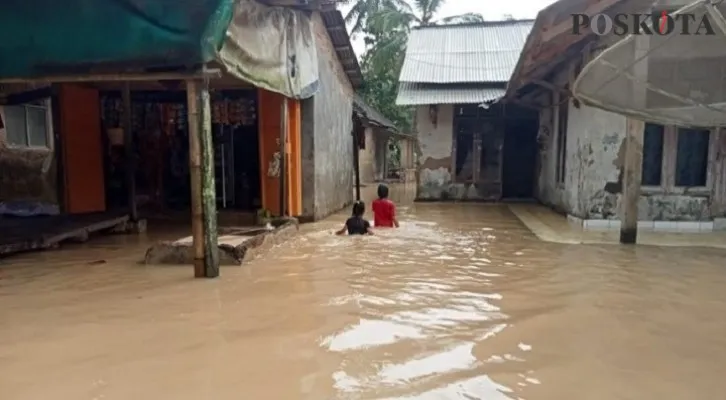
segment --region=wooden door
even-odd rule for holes
[[[98,90],[77,85],[65,84],[60,86],[59,97],[60,130],[59,134],[63,158],[65,211],[71,214],[77,214],[106,211],[103,153],[103,148],[100,123],[100,106]]]

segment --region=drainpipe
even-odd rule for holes
[[[280,186],[279,191],[279,204],[280,216],[282,217],[287,215],[286,204],[286,166],[287,148],[286,144],[287,140],[288,122],[288,97],[283,96],[281,115],[280,147],[280,170],[279,182]]]

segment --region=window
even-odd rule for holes
[[[556,177],[558,183],[564,183],[566,171],[566,149],[567,145],[568,117],[569,97],[561,93],[558,98],[559,102],[557,106],[557,164]],[[569,90],[568,84],[564,87],[565,91]]]
[[[43,100],[35,103],[9,106],[4,106],[4,122],[6,130],[7,143],[12,146],[25,147],[48,147],[48,136],[49,130],[47,102]]]
[[[709,185],[708,180],[708,168],[711,133],[710,129],[686,129],[654,124],[646,124],[644,132],[642,180],[642,185],[653,189],[677,192],[687,188],[705,188]]]
[[[660,186],[662,182],[663,148],[664,140],[664,127],[661,125],[647,123],[645,126],[643,149],[642,176],[642,185],[651,186]]]
[[[675,186],[680,187],[705,187],[707,183],[707,172],[710,132],[709,130],[683,129],[678,129],[675,182]]]

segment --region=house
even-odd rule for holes
[[[59,215],[64,222],[86,220],[89,215],[122,217],[133,221],[143,218],[143,205],[204,209],[193,214],[212,222],[218,209],[253,213],[262,208],[275,214],[320,219],[352,202],[353,168],[353,104],[355,89],[362,85],[362,76],[340,13],[328,0],[310,1],[299,7],[280,7],[298,3],[282,0],[204,0],[180,7],[177,2],[166,0],[143,6],[133,12],[115,2],[74,0],[73,4],[46,1],[0,5],[0,30],[28,32],[0,45],[7,59],[0,63],[0,204],[16,215]],[[23,236],[25,249],[48,245]],[[63,224],[53,223],[34,233],[36,238],[47,234],[46,228],[60,229]],[[168,21],[170,25],[147,23],[145,19]],[[169,25],[176,27],[173,36],[164,31]],[[82,7],[86,12],[81,16],[71,10]],[[205,232],[215,225],[205,225]]]
[[[416,140],[414,136],[401,133],[391,121],[365,102],[360,96],[356,95],[354,102],[354,114],[361,122],[363,129],[363,137],[358,141],[360,182],[367,183],[384,181],[394,176],[403,181],[415,179],[414,151]],[[390,148],[393,139],[397,142],[400,153],[400,160],[396,170],[392,169],[390,163]]]
[[[504,96],[506,87],[533,22],[529,20],[510,20],[467,24],[418,27],[411,32],[399,81],[397,104],[415,107],[415,129],[421,150],[417,189],[417,200],[469,200],[474,201],[532,197],[537,126],[536,113],[512,103],[506,104],[497,102]]]
[[[537,157],[536,197],[542,202],[570,216],[572,220],[586,228],[620,227],[621,205],[623,197],[626,124],[626,116],[585,105],[573,98],[570,89],[583,67],[603,50],[614,43],[615,38],[590,34],[572,35],[570,13],[607,13],[611,15],[643,7],[644,2],[633,0],[578,1],[560,0],[540,12],[510,81],[505,100],[539,109],[539,151]],[[646,123],[643,128],[642,183],[637,209],[638,227],[660,230],[708,231],[719,227],[720,221],[726,214],[726,134],[716,127],[685,128]]]

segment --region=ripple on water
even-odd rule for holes
[[[422,339],[426,337],[422,330],[418,327],[401,324],[391,321],[362,319],[359,323],[347,329],[340,333],[324,338],[321,342],[321,346],[325,347],[331,351],[337,352],[341,352],[378,346],[392,344],[405,339]]]

